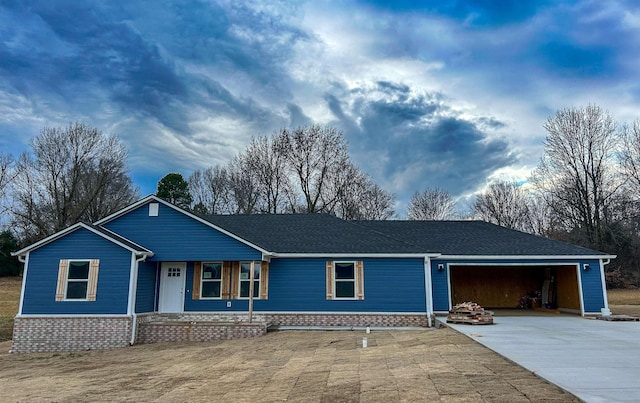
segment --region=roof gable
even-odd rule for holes
[[[265,254],[269,254],[269,251],[255,244],[250,241],[228,231],[201,217],[172,204],[154,195],[148,195],[148,196],[96,222],[93,224],[102,226],[122,216],[143,206],[148,203],[153,202],[161,204],[210,227],[215,230],[233,238],[238,241]]]
[[[100,227],[89,223],[79,222],[69,227],[39,241],[11,254],[14,256],[22,256],[29,252],[44,246],[68,235],[80,229],[85,229],[115,244],[134,253],[149,256],[153,256],[153,252],[150,250],[139,245],[134,242],[127,239],[106,229]]]

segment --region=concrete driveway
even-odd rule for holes
[[[547,315],[543,316],[495,316],[495,325],[446,325],[470,337],[485,346],[564,389],[587,402],[640,401],[640,322],[610,322],[569,315]]]

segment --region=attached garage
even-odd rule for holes
[[[474,301],[487,308],[550,308],[579,313],[581,309],[578,275],[578,265],[450,265],[451,299],[453,305],[468,301]]]

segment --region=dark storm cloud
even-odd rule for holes
[[[354,96],[350,101],[355,106],[346,113],[345,106],[335,97],[328,94],[325,98],[351,143],[356,155],[368,156],[375,155],[375,160],[363,158],[360,162],[368,172],[379,172],[382,177],[389,178],[405,177],[403,183],[395,190],[401,198],[405,199],[415,192],[430,187],[441,187],[457,195],[474,190],[491,173],[516,161],[510,151],[508,143],[504,140],[493,138],[481,129],[478,123],[460,117],[453,113],[442,94],[415,94],[405,85],[380,81],[375,88],[359,88],[351,91]],[[500,128],[505,125],[496,118],[480,118],[484,124],[491,122],[492,128]]]
[[[299,105],[292,103],[288,103],[287,108],[290,117],[289,126],[293,128],[295,127],[306,126],[310,125],[313,123],[312,119],[305,115],[302,109]]]
[[[5,3],[0,9],[15,24],[2,34],[4,40],[0,41],[0,70],[13,89],[27,96],[53,94],[64,99],[66,104],[58,107],[90,114],[104,100],[87,98],[101,96],[118,107],[121,115],[157,121],[176,133],[189,134],[192,109],[196,106],[207,109],[212,113],[227,113],[250,120],[275,121],[276,113],[260,107],[249,97],[237,97],[219,81],[186,71],[180,64],[193,62],[216,65],[214,70],[225,76],[235,73],[245,82],[255,82],[265,94],[289,95],[287,79],[278,63],[289,57],[285,50],[303,36],[297,29],[289,29],[276,18],[253,12],[242,5],[226,10],[215,4],[192,2],[188,4],[164,2],[109,3],[95,2],[59,2],[35,1]],[[44,38],[53,46],[47,49],[30,42],[29,37]]]

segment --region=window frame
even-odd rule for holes
[[[199,299],[208,300],[219,300],[223,299],[222,296],[223,292],[224,270],[224,261],[209,261],[207,262],[201,262],[200,277],[200,288],[199,293],[200,291]],[[220,285],[220,289],[219,287],[220,292],[218,297],[209,297],[203,296],[203,292],[204,288],[203,286],[205,282],[218,282]],[[204,279],[204,275],[205,271],[204,268],[206,264],[220,264],[220,279]]]
[[[74,302],[76,301],[85,302],[89,301],[89,292],[91,273],[91,259],[68,259],[67,262],[66,275],[64,289],[64,294],[62,301]],[[69,298],[67,297],[69,281],[78,282],[82,281],[86,283],[85,295],[84,298]],[[87,275],[86,279],[70,279],[69,277],[71,270],[71,263],[86,262],[88,267],[87,270]]]
[[[250,278],[246,279],[242,279],[242,264],[247,264],[251,265],[252,261],[239,261],[238,266],[238,276],[237,280],[238,282],[238,290],[236,298],[240,300],[246,300],[250,299],[250,294],[245,297],[241,296],[242,290],[242,282],[248,282],[250,285]],[[258,279],[254,278],[254,294],[253,299],[261,299],[261,292],[262,272],[262,268],[261,261],[253,261],[254,265],[254,271],[256,267],[258,271]],[[255,295],[257,291],[257,297]]]
[[[333,261],[333,285],[332,283],[333,291],[333,300],[358,300],[358,278],[357,261]],[[336,273],[336,269],[338,264],[351,264],[353,267],[353,279],[338,279]],[[337,281],[342,282],[351,282],[353,285],[353,297],[337,297]]]

